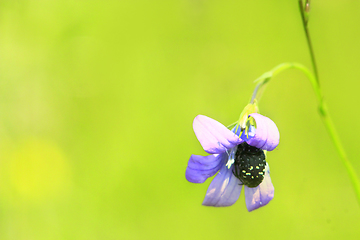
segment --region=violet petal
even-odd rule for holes
[[[278,129],[275,123],[270,119],[257,113],[254,113],[249,115],[249,117],[253,117],[255,119],[256,123],[256,128],[255,135],[251,138],[245,141],[249,144],[249,145],[269,151],[275,150],[274,149],[278,146],[279,142],[279,138],[280,138]]]
[[[268,164],[267,163],[265,170],[265,174],[263,182],[258,186],[254,188],[250,188],[246,186],[245,187],[245,199],[247,208],[249,212],[254,210],[267,204],[273,199],[274,195],[274,189],[270,176],[270,172]]]
[[[227,154],[225,153],[221,153],[223,154],[217,154],[205,156],[193,155],[190,158],[188,162],[188,166],[186,170],[186,175],[185,173],[186,179],[190,182],[197,183],[201,183],[205,182],[206,179],[212,176],[219,170],[226,159],[227,158]]]
[[[241,127],[239,125],[235,125],[233,129],[230,131],[234,132],[238,137],[240,135],[241,131]]]
[[[211,183],[208,189],[204,200],[202,204],[208,206],[222,207],[226,206],[230,206],[236,202],[240,195],[241,190],[242,186],[240,180],[235,177],[232,172],[233,166],[229,170],[224,164],[220,170]]]
[[[243,142],[239,137],[220,123],[208,117],[202,115],[198,115],[194,120],[193,124],[193,128],[196,135],[200,143],[206,152],[212,154],[217,154],[222,153],[231,148]]]

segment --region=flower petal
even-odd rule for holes
[[[233,167],[232,166],[229,170],[224,164],[220,170],[211,183],[208,189],[204,200],[202,204],[208,206],[213,206],[217,207],[230,206],[236,202],[240,195],[241,190],[242,186],[240,180],[234,176],[232,171]]]
[[[201,183],[205,182],[206,179],[214,175],[221,167],[227,157],[227,153],[223,153],[221,154],[217,154],[206,156],[192,155],[189,160],[185,175],[187,180],[190,182],[197,183]]]
[[[208,117],[202,115],[198,115],[194,120],[193,124],[193,128],[196,135],[200,143],[206,152],[212,154],[217,154],[222,153],[231,148],[243,142],[239,137],[220,123]]]
[[[254,113],[249,115],[249,117],[253,117],[255,119],[256,123],[256,128],[255,135],[252,137],[247,138],[247,136],[241,136],[242,139],[246,141],[249,145],[269,151],[275,150],[274,149],[278,146],[279,142],[279,132],[277,127],[275,123],[270,119],[257,113]]]
[[[240,135],[241,131],[241,127],[239,125],[235,125],[231,131],[237,135],[238,137]]]
[[[249,212],[254,210],[267,204],[273,199],[274,195],[274,189],[273,185],[271,181],[270,174],[269,166],[267,163],[265,170],[265,174],[263,182],[258,186],[254,188],[250,188],[246,186],[245,187],[245,199],[247,208]]]

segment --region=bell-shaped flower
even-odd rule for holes
[[[229,206],[235,203],[239,197],[243,185],[245,185],[245,193],[246,205],[249,212],[269,203],[272,199],[274,195],[274,188],[270,178],[270,173],[269,166],[265,159],[266,151],[271,151],[275,149],[279,143],[279,132],[274,122],[268,118],[257,113],[247,115],[244,124],[247,127],[242,128],[237,124],[232,131],[220,123],[208,117],[199,114],[194,120],[193,125],[194,131],[200,143],[206,152],[213,155],[204,156],[194,155],[190,157],[186,171],[186,179],[191,182],[196,183],[203,183],[208,178],[218,173],[212,181],[208,189],[202,205],[220,207],[225,206]]]

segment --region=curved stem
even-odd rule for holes
[[[261,94],[262,87],[266,85],[271,78],[277,75],[281,72],[288,69],[293,68],[295,68],[302,71],[307,77],[309,79],[314,90],[318,101],[319,101],[320,105],[321,106],[322,106],[323,100],[322,94],[318,82],[314,76],[304,65],[298,63],[294,63],[288,62],[290,63],[283,63],[277,66],[271,70],[272,71],[267,72],[257,79],[254,81],[259,83],[257,85],[252,96],[251,102],[252,102],[256,99],[260,100],[259,99]]]
[[[360,184],[355,171],[347,157],[346,153],[342,145],[339,137],[337,133],[333,122],[331,118],[328,113],[327,109],[322,97],[319,84],[319,77],[313,49],[308,28],[308,24],[310,7],[310,0],[305,0],[305,6],[303,5],[303,1],[299,0],[299,7],[302,19],[303,26],[311,59],[313,69],[315,77],[311,76],[307,73],[308,77],[311,81],[319,102],[319,112],[322,119],[339,154],[341,159],[347,170],[349,175],[356,194],[359,205],[360,205]],[[303,72],[305,72],[304,70],[308,71],[304,66]]]
[[[319,106],[319,113],[332,140],[334,144],[342,162],[347,170],[359,204],[360,206],[360,183],[355,171],[351,163],[348,159],[345,151],[339,137],[334,124],[329,114],[325,103],[317,80],[315,76],[304,66],[298,63],[284,63],[279,65],[270,71],[264,74],[255,81],[258,82],[252,97],[252,101],[260,100],[259,99],[261,91],[264,87],[271,79],[271,78],[288,69],[294,68],[299,70],[303,72],[307,77],[310,81],[313,88],[315,92]]]

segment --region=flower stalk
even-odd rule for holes
[[[259,101],[264,88],[271,79],[280,73],[288,69],[294,68],[299,70],[303,72],[310,81],[316,96],[318,103],[319,114],[322,120],[339,155],[341,160],[345,167],[348,173],[358,201],[360,206],[360,183],[355,171],[351,163],[348,158],[335,127],[335,126],[330,116],[319,85],[316,76],[311,73],[304,65],[297,63],[290,63],[283,63],[277,66],[270,71],[265,73],[256,80],[257,84],[252,96],[251,102]]]
[[[301,0],[299,0],[299,7],[303,26],[311,59],[314,75],[302,64],[290,62],[281,64],[277,66],[270,71],[265,73],[254,81],[258,84],[257,85],[254,91],[250,102],[254,103],[259,100],[268,82],[278,74],[288,69],[294,68],[303,72],[310,81],[318,102],[318,111],[321,118],[339,155],[341,160],[347,171],[354,189],[359,206],[360,204],[360,183],[355,170],[348,158],[344,148],[341,142],[332,119],[329,114],[326,104],[324,101],[320,86],[318,72],[313,49],[308,28],[309,15],[310,9],[310,1],[306,0],[305,3]]]
[[[308,29],[308,25],[310,9],[310,0],[305,0],[305,5],[302,0],[299,0],[299,8],[302,20],[304,30],[311,59],[314,75],[305,68],[299,69],[303,71],[307,76],[311,82],[319,103],[319,113],[332,140],[348,173],[355,192],[358,202],[360,206],[360,183],[355,171],[352,165],[347,156],[339,137],[334,124],[329,114],[325,103],[323,99],[320,87],[319,78],[313,47],[311,42],[310,33]]]

